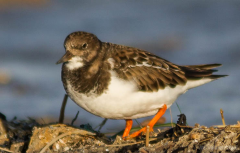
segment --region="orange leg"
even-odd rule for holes
[[[125,129],[122,137],[124,138],[128,136],[130,131],[132,127],[133,121],[131,119],[127,119],[126,122],[126,128]]]
[[[150,127],[150,131],[153,131],[153,127],[156,123],[164,114],[167,109],[167,107],[165,103],[162,108],[160,108],[158,112],[154,117],[148,124],[149,125],[146,125]],[[133,138],[139,136],[142,132],[146,133],[147,128],[145,127],[139,130],[140,131],[135,132],[128,137],[128,139]]]

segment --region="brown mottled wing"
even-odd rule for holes
[[[167,86],[173,87],[179,84],[184,85],[188,79],[185,76],[185,72],[178,66],[172,63],[146,51],[140,50],[134,48],[122,46],[118,46],[118,48],[115,48],[112,53],[113,63],[113,70],[117,73],[120,78],[127,80],[133,80],[138,86],[139,90],[148,91],[158,91],[159,89],[163,89]]]

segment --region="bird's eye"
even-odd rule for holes
[[[82,46],[83,49],[86,49],[87,47],[87,43],[84,43]]]

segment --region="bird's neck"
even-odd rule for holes
[[[100,94],[104,92],[107,88],[110,80],[109,65],[106,61],[106,56],[108,51],[107,49],[99,52],[97,56],[91,62],[83,64],[85,65],[84,66],[74,69],[69,69],[68,65],[67,67],[66,64],[68,63],[63,64],[62,71],[62,80],[64,84],[64,86],[67,92],[67,84],[70,83],[73,88],[77,91],[81,93],[87,93],[94,92],[98,94]],[[106,49],[105,48],[107,44],[103,44],[102,49]],[[103,80],[101,82],[97,81],[99,80]]]

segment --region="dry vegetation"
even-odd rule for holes
[[[196,123],[195,127],[184,126],[185,122],[180,118],[178,122],[174,128],[163,130],[157,130],[157,133],[150,133],[150,137],[148,142],[146,142],[146,136],[144,135],[135,140],[123,141],[119,135],[114,139],[110,139],[103,134],[63,124],[55,124],[41,125],[34,120],[29,118],[28,120],[21,121],[14,119],[10,121],[6,121],[5,115],[1,114],[0,125],[0,152],[25,152],[29,153],[36,152],[95,152],[139,152],[145,153],[152,152],[240,152],[240,124],[228,126],[207,127],[198,125]],[[146,144],[150,144],[147,147]]]

